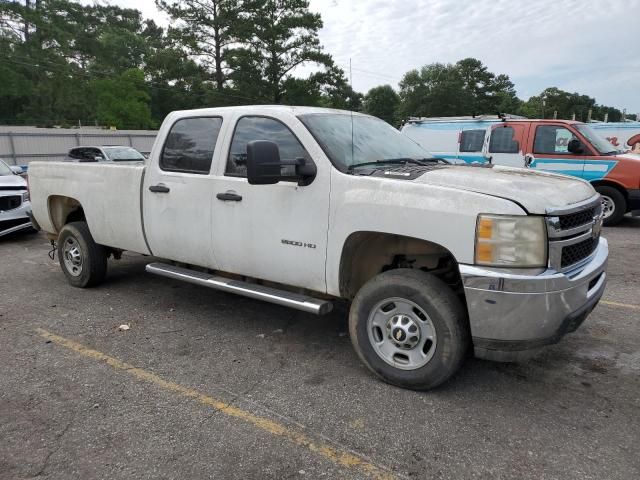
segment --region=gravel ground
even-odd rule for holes
[[[580,329],[525,364],[501,364],[469,359],[458,375],[436,391],[420,393],[394,388],[375,379],[357,359],[348,339],[345,310],[319,317],[145,274],[146,257],[126,254],[121,261],[110,261],[109,281],[97,289],[76,290],[67,284],[57,263],[47,258],[48,243],[42,234],[19,234],[0,241],[0,478],[108,479],[153,478],[364,478],[372,476],[407,478],[477,478],[640,479],[640,239],[640,218],[627,218],[620,227],[604,229],[611,248],[608,287],[603,301]],[[130,324],[130,331],[118,331],[120,324]]]

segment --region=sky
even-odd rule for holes
[[[325,49],[348,75],[351,58],[353,87],[363,93],[376,85],[389,84],[395,88],[405,72],[433,62],[452,63],[467,57],[479,58],[492,72],[507,74],[514,83],[519,97],[525,100],[551,86],[595,97],[598,103],[624,109],[629,113],[640,113],[640,0],[314,0],[310,0],[310,9],[321,14],[324,24],[319,36]],[[153,0],[115,0],[108,2],[142,10],[144,15],[164,24],[168,21],[157,11]]]

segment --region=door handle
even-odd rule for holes
[[[218,193],[216,196],[217,199],[224,201],[235,201],[237,202],[242,200],[242,196],[237,194],[233,192],[225,192],[223,193]]]
[[[149,190],[152,192],[157,193],[166,193],[170,192],[170,189],[166,186],[162,184],[157,184],[159,185],[155,185],[149,186]]]

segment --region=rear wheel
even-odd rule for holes
[[[595,189],[602,196],[603,216],[603,224],[607,226],[612,226],[618,224],[624,216],[626,212],[626,200],[623,194],[616,188],[608,186],[599,186]]]
[[[398,269],[379,274],[362,287],[354,299],[349,316],[350,335],[355,350],[370,370],[386,382],[402,387],[418,390],[427,390],[443,383],[457,371],[464,361],[469,341],[469,336],[465,313],[457,297],[445,283],[433,276],[422,271],[409,269]]]
[[[95,243],[86,222],[72,222],[64,226],[60,232],[57,245],[59,261],[64,274],[71,285],[81,288],[90,287],[100,284],[106,276],[107,268],[107,253],[104,247]]]

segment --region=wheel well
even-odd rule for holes
[[[626,188],[622,186],[615,182],[604,180],[600,180],[592,182],[591,183],[594,188],[595,188],[599,186],[605,186],[614,188],[618,190],[625,198],[625,200],[628,200],[628,193]]]
[[[77,200],[70,197],[62,196],[51,196],[49,199],[49,213],[52,223],[56,230],[56,232],[59,232],[65,224],[75,221],[82,221],[86,220],[85,214],[81,204]]]
[[[432,273],[450,285],[456,293],[462,294],[462,288],[458,266],[451,252],[439,244],[411,237],[377,232],[355,232],[348,237],[343,248],[340,265],[340,292],[342,297],[352,299],[361,287],[374,276],[385,271],[397,268],[414,268]]]

